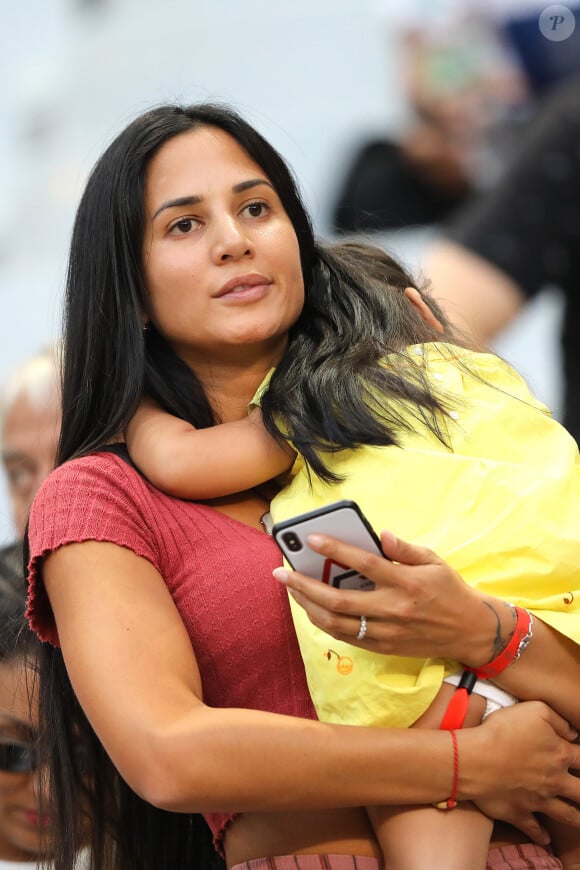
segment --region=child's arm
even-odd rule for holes
[[[285,471],[291,466],[295,453],[290,447],[282,446],[273,439],[263,426],[260,410],[256,408],[243,420],[197,430],[189,423],[171,415],[149,400],[143,400],[127,428],[125,435],[130,456],[137,466],[155,486],[175,497],[197,500],[211,499],[243,491],[271,479]]]

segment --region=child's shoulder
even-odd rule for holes
[[[426,371],[443,388],[446,382],[460,384],[466,393],[477,392],[491,388],[504,394],[507,400],[512,399],[525,402],[529,405],[548,414],[550,410],[534,395],[524,377],[516,369],[500,356],[490,351],[475,350],[443,342],[413,346],[421,349]]]

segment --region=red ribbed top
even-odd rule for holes
[[[269,536],[206,506],[173,498],[156,489],[125,461],[113,453],[101,453],[68,462],[54,471],[42,485],[31,510],[29,531],[30,549],[28,618],[41,639],[58,645],[58,636],[52,613],[42,582],[42,558],[67,543],[87,541],[105,541],[121,545],[150,561],[163,577],[187,628],[201,673],[205,703],[214,707],[239,707],[287,714],[310,719],[317,718],[310,698],[289,609],[286,590],[271,577],[272,569],[282,563],[278,548]],[[226,825],[235,815],[214,813],[205,815],[219,848]]]

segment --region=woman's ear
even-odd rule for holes
[[[427,303],[416,288],[412,287],[407,287],[404,291],[405,295],[422,319],[429,325],[436,330],[441,332],[445,331],[443,325],[435,315]]]

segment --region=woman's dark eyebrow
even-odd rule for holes
[[[175,207],[195,205],[202,201],[202,197],[198,196],[185,196],[170,200],[162,204],[154,213],[152,219],[153,220],[163,211]]]
[[[152,219],[153,220],[163,211],[171,208],[198,204],[204,200],[202,196],[189,196],[179,197],[168,201],[162,204],[154,213]],[[273,185],[267,179],[261,178],[246,180],[235,185],[231,188],[233,193],[240,193],[257,186],[261,185],[265,185],[273,189]]]
[[[261,178],[257,178],[255,179],[251,179],[237,184],[233,186],[232,190],[234,193],[238,193],[243,192],[256,186],[265,185],[274,190],[273,186],[267,179]]]

